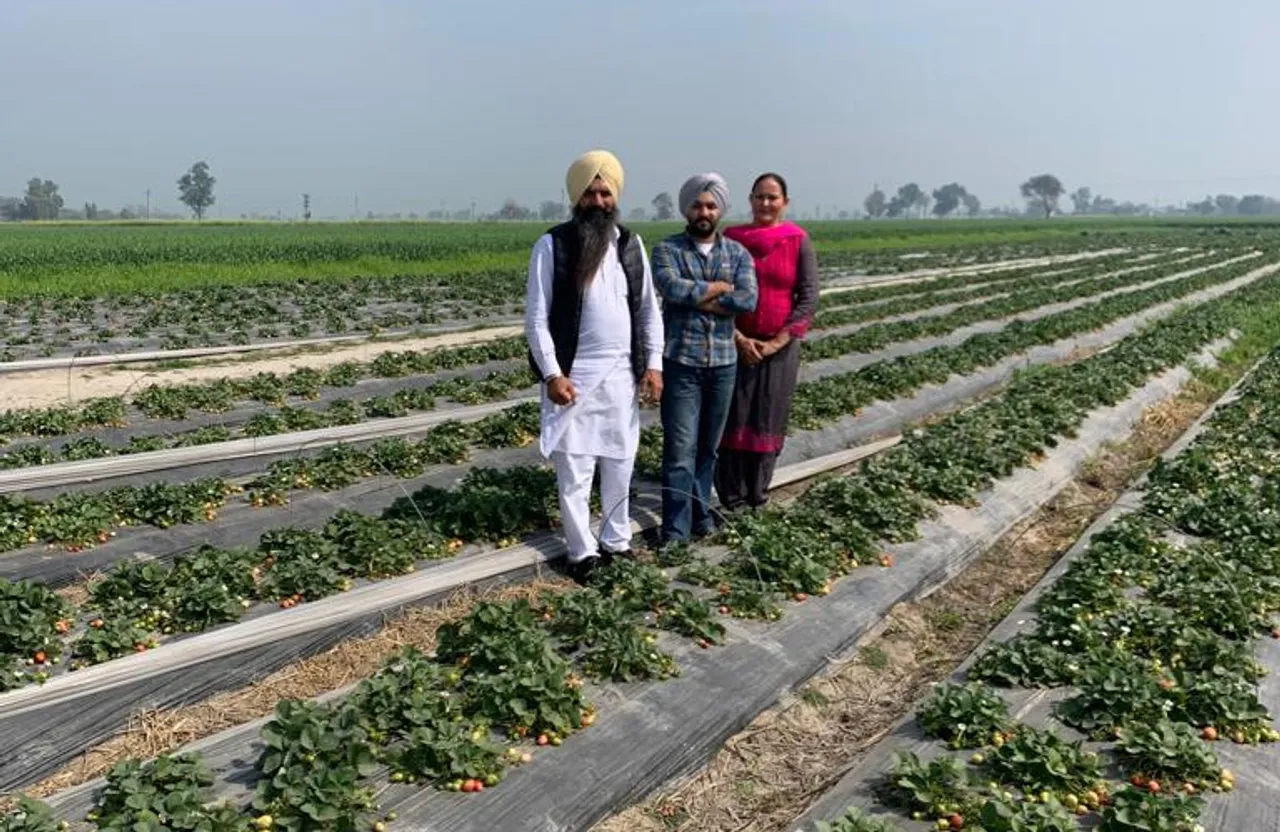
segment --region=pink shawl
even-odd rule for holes
[[[756,337],[771,338],[785,326],[792,311],[801,242],[807,233],[792,222],[786,221],[774,226],[741,225],[724,230],[724,236],[740,243],[751,253],[754,261],[759,292],[756,311],[738,316],[737,325],[742,331]],[[801,337],[807,329],[807,320],[792,325],[793,335]]]

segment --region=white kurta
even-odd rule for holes
[[[544,385],[542,392],[540,450],[548,458],[556,452],[614,459],[630,459],[637,453],[639,438],[639,415],[636,384],[631,367],[631,324],[627,301],[627,285],[615,242],[610,248],[584,296],[578,344],[569,377],[577,393],[575,403],[563,407],[550,401]],[[556,358],[548,321],[554,276],[553,245],[551,235],[545,235],[535,244],[529,269],[526,333],[537,364],[544,375],[563,373]],[[663,322],[646,254],[640,314],[646,333],[646,368],[662,370]]]

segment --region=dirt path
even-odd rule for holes
[[[0,376],[0,407],[7,409],[47,407],[78,402],[93,397],[119,396],[155,383],[172,384],[228,378],[246,378],[261,372],[285,373],[303,367],[322,369],[347,361],[369,361],[386,351],[421,350],[484,342],[520,335],[524,329],[520,326],[513,325],[400,340],[379,340],[337,347],[323,352],[306,352],[283,355],[245,356],[206,361],[193,366],[169,369],[140,366],[105,366],[93,368],[45,370]]]

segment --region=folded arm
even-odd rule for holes
[[[732,291],[722,294],[713,301],[725,314],[736,315],[754,311],[758,297],[758,292],[753,260],[745,249],[741,249],[734,255],[735,259],[732,265]]]
[[[683,276],[681,268],[681,256],[673,247],[664,242],[654,247],[652,258],[652,269],[653,281],[657,291],[666,303],[681,306],[696,307],[715,296],[716,291],[709,282]]]

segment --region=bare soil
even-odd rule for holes
[[[367,362],[386,351],[424,350],[486,342],[522,334],[522,326],[505,326],[425,337],[396,340],[381,339],[329,347],[319,350],[297,351],[285,355],[269,352],[204,360],[177,368],[160,368],[153,366],[109,365],[91,368],[43,370],[24,373],[0,375],[0,401],[6,409],[38,408],[72,404],[90,398],[126,395],[151,384],[179,384],[187,382],[203,382],[225,378],[243,378],[266,372],[282,374],[303,367],[322,369],[347,361]]]

